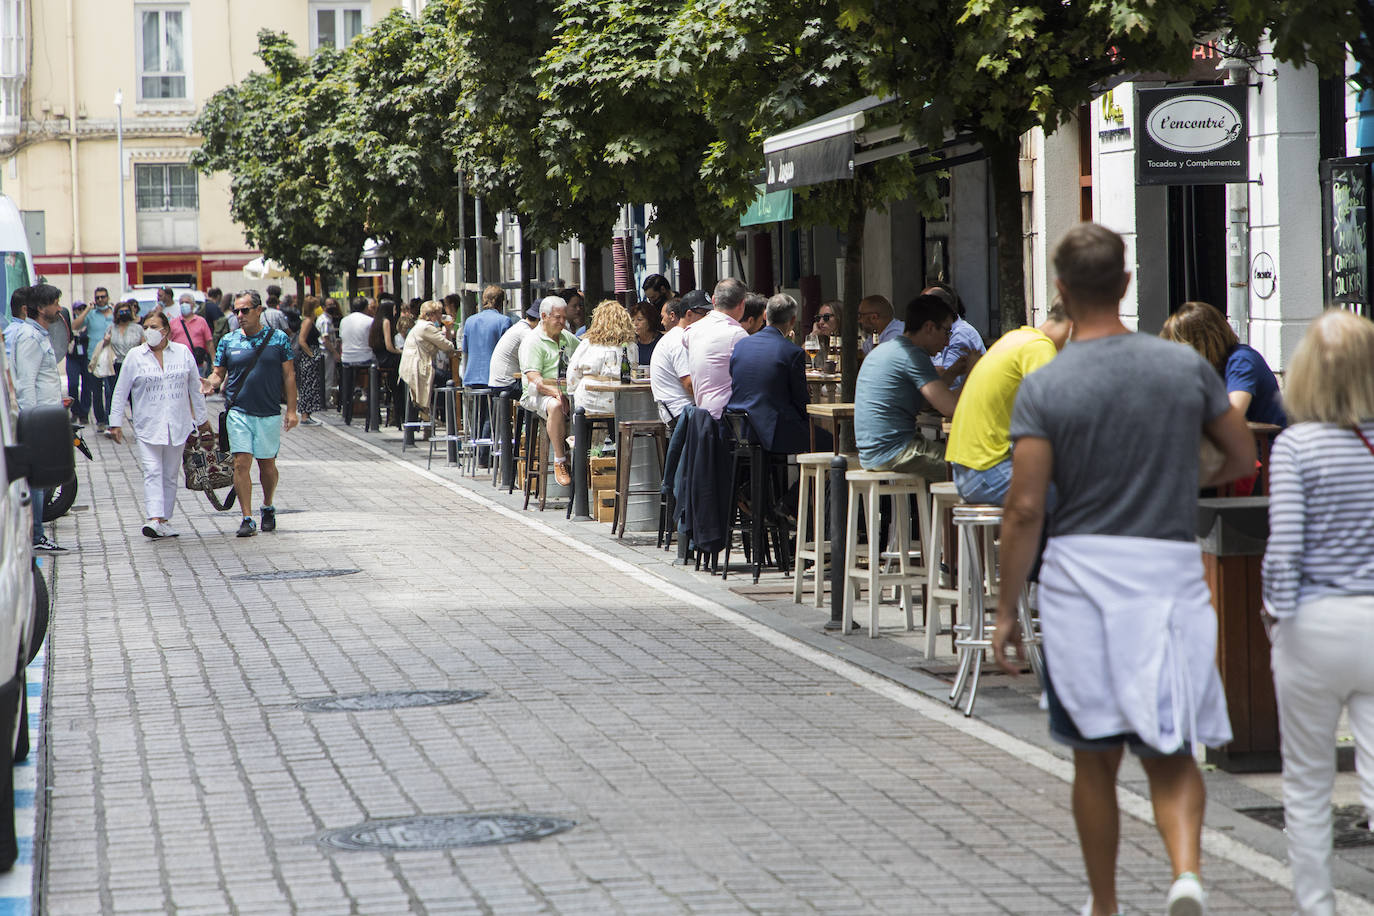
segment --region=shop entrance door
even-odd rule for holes
[[[1167,208],[1169,313],[1187,301],[1205,301],[1225,312],[1227,304],[1226,198],[1224,185],[1168,186]]]

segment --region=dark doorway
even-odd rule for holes
[[[1169,313],[1173,312],[1185,301],[1202,301],[1210,303],[1225,312],[1227,305],[1226,199],[1224,185],[1169,186],[1167,200]]]

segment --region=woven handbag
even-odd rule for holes
[[[186,489],[197,491],[211,491],[233,486],[233,464],[232,455],[216,449],[216,437],[213,433],[202,438],[193,433],[187,440],[182,458]]]

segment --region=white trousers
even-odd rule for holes
[[[1332,794],[1334,782],[1336,729],[1341,711],[1347,707],[1355,742],[1363,805],[1374,811],[1374,595],[1320,597],[1300,604],[1296,615],[1282,620],[1273,639],[1272,662],[1280,720],[1286,830],[1298,912],[1307,916],[1329,916],[1336,912],[1332,881]]]
[[[171,518],[182,468],[181,461],[184,445],[157,445],[135,439],[136,450],[143,475],[146,512],[146,518]]]

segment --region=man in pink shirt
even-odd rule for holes
[[[744,312],[744,301],[749,292],[742,282],[734,278],[725,278],[716,285],[712,298],[713,310],[688,328],[683,340],[688,356],[694,399],[698,407],[708,410],[715,419],[719,419],[732,394],[730,360],[735,344],[749,335],[740,322]]]
[[[181,293],[177,308],[163,310],[169,325],[170,339],[183,345],[192,351],[199,371],[202,377],[208,376],[210,369],[210,350],[212,338],[212,332],[205,318],[195,312],[195,300],[192,293]]]

